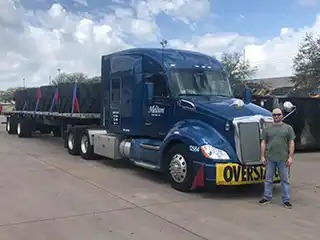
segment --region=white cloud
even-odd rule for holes
[[[302,42],[305,36],[306,32],[312,33],[316,36],[320,31],[320,14],[313,25],[309,27],[305,27],[301,29],[297,29],[286,27],[280,29],[279,36],[273,38],[267,41],[263,42],[252,36],[242,36],[236,33],[214,34],[215,35],[209,34],[202,36],[193,37],[190,41],[185,42],[178,39],[170,40],[168,45],[172,47],[179,47],[191,50],[195,50],[198,51],[219,57],[222,52],[227,51],[243,51],[245,48],[245,58],[250,61],[252,65],[257,66],[259,70],[255,77],[261,78],[266,77],[288,76],[293,74],[292,61],[298,51],[298,47]]]
[[[71,0],[76,3],[84,6],[88,6],[88,4],[86,0]]]
[[[300,5],[307,6],[313,6],[317,4],[317,0],[298,0],[298,2]]]
[[[155,15],[161,12],[164,12],[172,17],[183,21],[186,23],[190,23],[190,21],[194,21],[199,19],[209,14],[210,12],[210,0],[133,0],[133,5],[137,10],[137,14],[139,18],[147,20],[151,18]]]
[[[159,39],[162,39],[161,30],[156,23],[155,16],[161,12],[165,12],[170,16],[192,25],[201,17],[210,14],[210,4],[208,0],[143,0],[135,0],[131,6],[114,5],[111,13],[98,12],[102,18],[98,21],[96,17],[87,13],[75,13],[69,12],[57,3],[52,5],[49,9],[31,11],[25,9],[19,4],[19,0],[0,0],[0,89],[20,85],[24,77],[28,86],[40,85],[48,83],[49,76],[54,77],[58,74],[57,68],[61,68],[63,72],[83,71],[89,75],[99,75],[101,55],[132,47],[136,42],[159,47]],[[240,51],[246,48],[246,58],[260,67],[259,76],[262,77],[290,75],[291,71],[292,58],[297,50],[297,46],[302,40],[306,31],[316,33],[320,32],[320,16],[314,25],[303,29],[294,29],[286,27],[279,30],[279,36],[262,43],[253,36],[243,36],[236,33],[211,33],[201,36],[192,36],[188,42],[180,39],[168,39],[169,47],[175,47],[194,50],[218,56],[222,51]],[[123,2],[118,0],[112,2]]]

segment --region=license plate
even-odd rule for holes
[[[216,166],[216,184],[219,185],[241,185],[246,184],[261,183],[264,181],[266,169],[265,166],[243,166],[238,164],[232,163],[220,164],[222,163],[217,163]],[[280,179],[279,173],[277,168],[274,177],[274,181],[279,181]]]

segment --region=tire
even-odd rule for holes
[[[18,112],[18,110],[22,110],[22,109],[24,105],[25,101],[27,101],[28,97],[27,94],[27,90],[25,89],[21,89],[23,90],[17,90],[14,94],[15,104],[15,108]]]
[[[80,111],[80,112],[91,113],[98,113],[100,112],[101,104],[101,84],[99,83],[93,83],[90,82],[86,83],[80,83],[78,84],[77,95],[79,101]]]
[[[6,126],[6,130],[8,134],[13,135],[17,134],[17,122],[11,118],[7,118]]]
[[[39,102],[38,111],[42,111],[46,112],[50,110],[51,105],[53,98],[55,94],[56,88],[55,86],[44,86],[40,87],[42,95],[40,100]]]
[[[92,160],[96,159],[96,155],[94,153],[93,145],[90,145],[89,135],[87,131],[83,131],[83,134],[81,136],[80,153],[81,157],[86,160]]]
[[[23,138],[28,138],[32,136],[32,131],[33,129],[31,125],[28,120],[23,119],[19,119],[17,126],[17,131],[18,137]]]
[[[59,96],[58,105],[57,109],[59,113],[70,113],[72,108],[72,103],[73,91],[74,83],[59,83],[58,86]]]
[[[70,155],[79,155],[80,153],[80,139],[76,133],[76,131],[72,131],[72,129],[70,129],[67,136],[67,148]]]
[[[169,180],[171,187],[179,191],[184,192],[190,192],[195,175],[192,161],[186,156],[188,156],[188,152],[186,149],[185,145],[181,144],[177,144],[172,147],[168,152],[167,157],[167,164],[168,162],[167,172]]]

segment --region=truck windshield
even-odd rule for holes
[[[222,71],[216,70],[194,69],[171,69],[170,74],[171,81],[172,87],[172,93],[174,96],[185,95],[224,96],[227,97],[232,97],[233,95],[227,78],[223,75]]]

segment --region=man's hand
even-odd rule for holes
[[[262,156],[261,161],[263,165],[267,165],[267,161],[265,157],[263,157]]]
[[[291,166],[293,162],[293,161],[292,157],[289,157],[286,163],[287,166]]]

